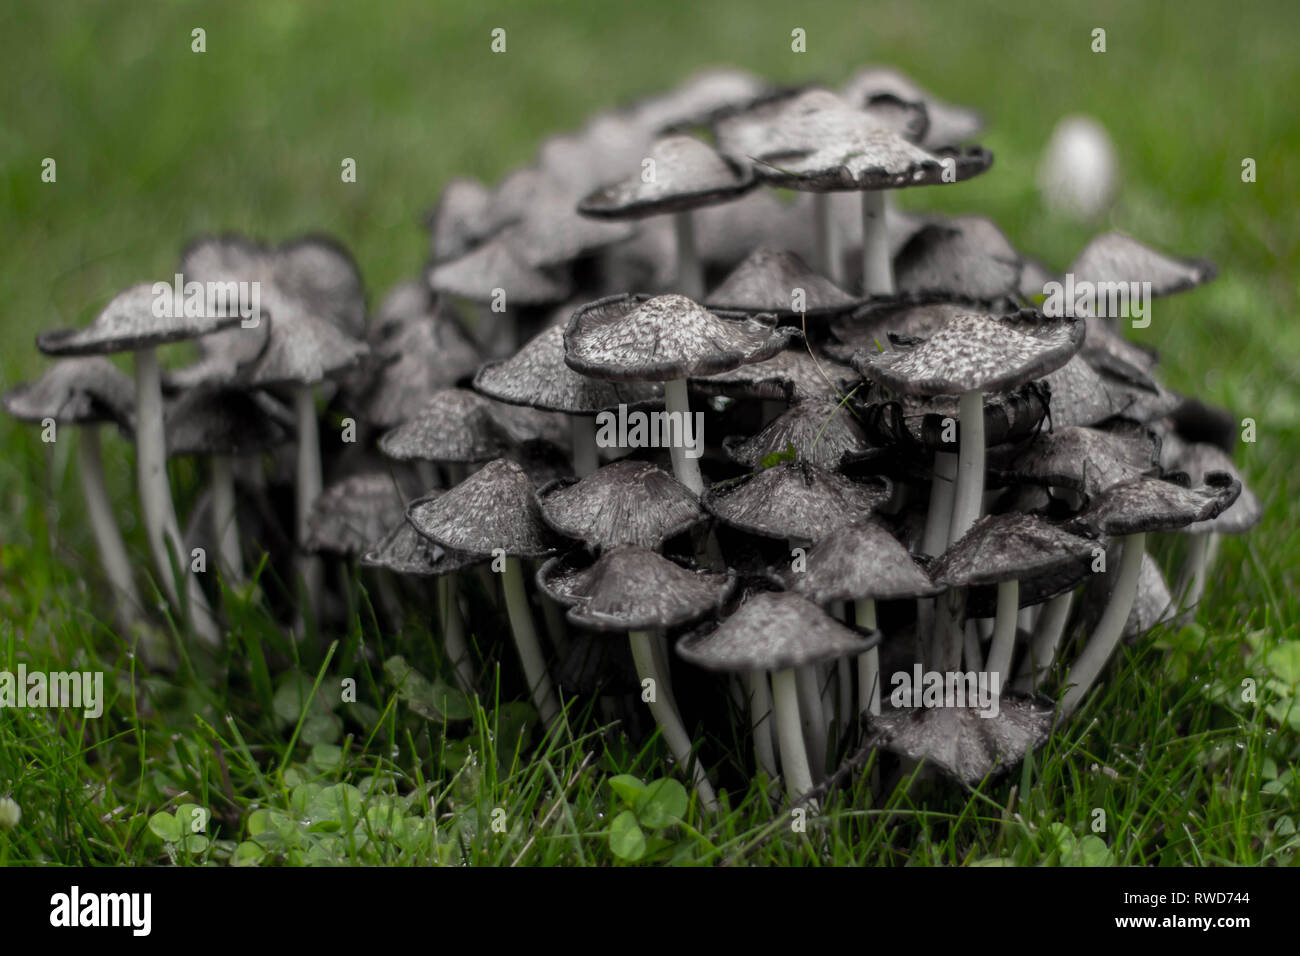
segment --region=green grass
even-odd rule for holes
[[[1300,128],[1291,93],[1300,87],[1300,9],[1291,3],[1104,3],[1009,11],[1000,4],[834,3],[805,8],[745,2],[583,3],[388,3],[381,8],[349,3],[8,4],[0,14],[0,165],[0,314],[4,387],[37,373],[36,331],[86,321],[111,293],[131,282],[171,275],[180,245],[195,232],[231,229],[277,239],[306,229],[333,231],[355,251],[373,296],[419,269],[427,250],[416,220],[450,175],[472,173],[490,182],[529,157],[543,136],[716,62],[736,63],[776,80],[841,79],[865,62],[894,62],[941,95],[986,111],[995,169],[972,183],[905,196],[907,207],[989,214],[1020,248],[1062,268],[1093,231],[1049,217],[1036,200],[1033,170],[1054,121],[1068,111],[1092,112],[1108,126],[1121,152],[1125,187],[1109,223],[1169,250],[1215,258],[1222,276],[1207,288],[1158,303],[1152,326],[1131,334],[1161,351],[1164,380],[1257,421],[1258,442],[1240,447],[1237,460],[1268,512],[1250,536],[1226,541],[1195,627],[1158,630],[1120,656],[1075,721],[1018,774],[970,793],[920,779],[870,795],[867,773],[798,833],[764,781],[749,782],[730,740],[708,741],[708,757],[728,784],[724,814],[662,829],[661,858],[709,863],[954,864],[992,860],[1163,865],[1296,862],[1300,759],[1290,705],[1300,673],[1296,598],[1300,543],[1290,511],[1300,491],[1300,334],[1295,325],[1300,239],[1293,222],[1300,174]],[[45,447],[34,432],[4,420],[0,434],[0,669],[104,669],[112,698],[102,720],[13,709],[0,713],[0,789],[23,807],[19,828],[0,832],[0,862],[58,864],[224,861],[255,832],[285,858],[325,862],[616,863],[606,835],[619,806],[608,779],[626,772],[647,780],[668,772],[658,741],[638,749],[579,706],[561,734],[517,733],[519,712],[495,681],[514,686],[508,649],[489,645],[480,708],[447,728],[416,713],[372,662],[400,653],[430,677],[442,667],[427,632],[380,633],[364,603],[334,650],[294,645],[254,601],[233,600],[233,636],[223,659],[188,661],[174,678],[134,675],[107,618],[66,441]],[[193,854],[152,834],[150,817],[191,803],[209,812],[210,845]],[[122,523],[131,529],[132,465],[124,442],[108,443],[110,476]],[[358,705],[306,704],[279,684],[321,678],[316,700],[334,699],[341,678],[357,679]],[[344,782],[366,795],[366,820],[355,823]],[[508,29],[508,53],[488,53],[489,30]],[[809,53],[790,53],[790,29],[806,29]],[[1108,53],[1088,51],[1094,26],[1107,28]],[[207,54],[190,53],[190,30],[207,29]],[[340,183],[342,158],[357,159],[359,182]],[[1258,160],[1258,182],[1240,182],[1242,157]],[[57,183],[39,181],[45,156],[57,159]],[[1257,681],[1258,704],[1240,701],[1244,678]],[[144,542],[133,528],[128,541],[144,565]]]

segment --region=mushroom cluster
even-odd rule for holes
[[[753,75],[717,69],[555,138],[493,189],[471,178],[450,181],[427,218],[433,257],[422,278],[396,287],[368,317],[360,270],[339,244],[313,235],[270,247],[234,235],[199,238],[182,251],[176,281],[228,293],[184,302],[146,282],[114,296],[87,328],[45,332],[36,345],[57,360],[41,378],[4,396],[13,417],[76,427],[87,512],[123,628],[169,606],[185,634],[219,647],[226,594],[258,587],[276,614],[308,635],[344,626],[351,580],[365,580],[387,627],[433,633],[461,690],[487,692],[489,643],[506,637],[519,664],[510,678],[554,729],[577,697],[592,695],[630,727],[654,725],[706,808],[717,806],[724,741],[746,735],[742,761],[783,781],[790,800],[809,796],[857,741],[971,784],[1014,765],[1084,703],[1119,643],[1193,607],[1204,593],[1219,534],[1247,531],[1261,511],[1232,464],[1232,417],[1160,384],[1154,355],[1126,338],[1104,290],[1170,295],[1214,278],[1209,263],[1172,257],[1117,232],[1097,236],[1059,278],[1098,293],[1059,305],[1058,277],[1015,247],[988,218],[904,215],[889,200],[894,189],[960,184],[991,169],[992,153],[967,141],[982,128],[978,113],[942,102],[893,69],[866,68],[841,88],[770,89]],[[107,422],[135,443],[140,513],[154,570],[132,563],[104,483],[99,432]],[[209,478],[182,530],[167,472],[168,455],[196,457]],[[1155,533],[1183,538],[1187,564],[1172,588],[1151,552]],[[184,341],[198,349],[191,365],[160,364],[157,349]],[[132,353],[135,385],[103,355]],[[231,304],[252,288],[256,311]]]

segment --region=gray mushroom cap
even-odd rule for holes
[[[892,96],[905,101],[923,103],[929,122],[921,144],[928,147],[951,145],[968,140],[980,132],[984,124],[983,119],[977,111],[942,101],[893,68],[882,66],[869,66],[856,72],[840,91],[840,95],[852,105],[866,105],[879,96]]]
[[[964,216],[925,225],[913,235],[896,256],[894,263],[897,290],[902,293],[925,293],[950,295],[985,301],[991,301],[1019,295],[1025,269],[1025,260],[996,225],[988,218],[977,216]]]
[[[4,409],[13,417],[21,421],[38,423],[49,417],[59,424],[93,424],[111,421],[128,427],[133,417],[134,403],[134,386],[130,378],[103,356],[87,356],[63,359],[52,364],[36,380],[18,385],[6,391],[3,397]]]
[[[268,327],[264,347],[255,359],[239,368],[238,379],[259,387],[282,385],[313,385],[324,381],[336,373],[354,366],[368,355],[369,349],[365,343],[353,337],[334,323],[304,310],[297,300],[275,298],[269,303],[270,315],[262,321]]]
[[[787,589],[799,593],[820,606],[842,601],[906,599],[933,596],[942,590],[903,545],[881,525],[871,520],[859,520],[835,529],[819,541],[808,553],[804,570],[785,569],[779,575],[779,580]]]
[[[1067,317],[1049,318],[1033,310],[1024,310],[1002,317],[970,313],[955,316],[920,344],[900,344],[895,350],[886,352],[859,351],[854,357],[854,366],[865,376],[903,393],[950,395],[975,390],[989,391],[1011,388],[1047,374],[1064,364],[1082,345],[1085,329],[1081,319]]]
[[[416,415],[380,437],[378,447],[383,455],[396,460],[417,460],[458,463],[473,463],[501,457],[513,442],[493,415],[493,402],[467,389],[447,388],[435,391]]]
[[[690,136],[673,135],[660,138],[652,144],[649,157],[654,163],[652,180],[647,183],[641,169],[624,179],[593,191],[579,202],[577,210],[585,216],[606,219],[632,219],[683,211],[730,201],[756,185],[751,168],[728,158],[700,140]]]
[[[456,295],[477,302],[486,303],[492,300],[496,289],[503,289],[508,307],[545,305],[562,301],[570,294],[572,283],[567,277],[530,266],[519,255],[508,228],[498,233],[478,247],[456,259],[434,265],[427,274],[429,285],[436,291]]]
[[[803,462],[786,462],[707,489],[702,499],[704,505],[716,518],[731,526],[759,536],[817,542],[841,525],[868,515],[887,501],[890,494],[889,483],[881,478],[871,484],[854,481],[836,472],[822,470]]]
[[[936,559],[930,570],[935,582],[948,588],[974,588],[1014,580],[1021,581],[1026,592],[1020,601],[1022,605],[1037,603],[1074,586],[1090,573],[1096,541],[1073,533],[1036,516],[1021,513],[982,516],[963,536]],[[1030,592],[1040,600],[1026,600]]]
[[[41,351],[52,356],[77,356],[100,355],[139,350],[200,337],[237,324],[241,321],[238,314],[193,316],[180,315],[160,316],[154,313],[155,294],[151,283],[139,283],[117,294],[102,309],[91,324],[82,328],[53,330],[38,335],[36,344]],[[164,294],[170,305],[172,292],[170,284]],[[177,312],[174,308],[159,311]]]
[[[408,505],[407,518],[418,532],[444,547],[477,555],[490,555],[496,549],[502,549],[509,557],[536,558],[553,551],[552,536],[543,522],[528,474],[515,462],[498,459],[485,465],[458,485],[444,493],[417,499]]]
[[[604,553],[590,566],[577,567],[558,558],[549,560],[537,573],[538,586],[560,604],[569,605],[568,620],[575,625],[601,631],[628,631],[675,627],[690,623],[718,609],[734,589],[734,574],[686,569],[649,548],[621,547]]]
[[[1094,238],[1078,255],[1067,271],[1073,274],[1076,283],[1084,281],[1095,283],[1126,282],[1150,282],[1152,296],[1162,296],[1190,289],[1212,280],[1218,274],[1214,264],[1205,259],[1182,259],[1163,254],[1120,232],[1108,232]]]
[[[1093,497],[1118,484],[1155,473],[1158,469],[1159,444],[1154,434],[1140,426],[1121,426],[1107,430],[1070,426],[1039,434],[1027,450],[1017,458],[1011,470],[1051,485],[1073,489]]]
[[[604,551],[627,546],[658,549],[664,542],[703,520],[705,514],[695,496],[669,473],[650,463],[623,459],[604,466],[575,483],[561,481],[538,492],[543,520],[558,533],[584,542],[593,551]]]
[[[839,402],[857,376],[854,370],[824,356],[812,354],[803,342],[796,342],[763,361],[744,365],[729,371],[707,376],[691,377],[690,384],[692,390],[700,394],[797,402],[816,399]]]
[[[626,295],[608,297],[586,305],[574,313],[564,335],[567,365],[583,375],[623,382],[658,382],[723,372],[773,356],[799,335],[798,330],[775,327],[770,316],[741,316],[711,312],[685,296],[672,294],[653,297]]]
[[[633,223],[593,219],[580,213],[569,196],[547,191],[530,204],[522,218],[510,228],[505,237],[517,256],[528,266],[539,268],[559,266],[631,237],[637,229]]]
[[[793,446],[797,458],[822,469],[837,470],[845,453],[865,451],[870,445],[865,434],[849,409],[835,402],[810,398],[794,405],[767,425],[755,435],[744,438],[731,436],[723,440],[723,447],[732,459],[753,469],[758,468],[767,455],[786,452],[789,446]]]
[[[749,596],[736,611],[709,633],[686,635],[677,644],[677,653],[688,662],[709,670],[736,672],[772,671],[818,663],[861,654],[879,644],[880,632],[873,631],[866,637],[838,622],[805,598],[792,592],[762,592]]]
[[[847,362],[857,349],[878,350],[890,341],[891,336],[926,339],[957,316],[970,312],[970,305],[950,302],[914,301],[869,302],[849,315],[836,316],[829,321],[827,327],[839,344],[827,345],[827,351],[834,357]]]
[[[897,427],[905,428],[912,438],[932,450],[952,452],[954,436],[959,446],[961,433],[960,400],[957,396],[925,396],[903,395],[897,398],[898,418],[893,419],[891,405],[879,406],[881,413],[887,413],[880,422],[893,429],[896,440],[904,437]],[[1048,406],[1041,393],[1030,384],[1012,390],[984,393],[982,399],[986,446],[990,447],[1025,438],[1040,427],[1046,416]],[[958,423],[955,437],[950,431],[950,422]]]
[[[694,74],[669,91],[640,102],[632,109],[632,116],[638,124],[655,131],[707,122],[716,112],[745,103],[763,94],[765,88],[763,82],[753,74],[732,68],[716,68]]]
[[[1225,472],[1209,472],[1196,487],[1188,487],[1175,481],[1153,478],[1138,478],[1113,486],[1098,498],[1086,512],[1073,520],[1076,525],[1104,534],[1118,536],[1146,532],[1173,531],[1196,522],[1209,521],[1224,512],[1237,498],[1241,491],[1241,482]]]
[[[188,390],[168,405],[164,413],[164,427],[168,454],[172,456],[199,455],[241,456],[255,454],[288,442],[292,436],[281,423],[290,414],[266,394],[221,387],[205,387]]]
[[[1212,444],[1201,442],[1181,445],[1167,460],[1167,468],[1187,473],[1192,483],[1200,483],[1212,472],[1226,473],[1241,483],[1241,492],[1235,501],[1217,517],[1204,522],[1195,522],[1187,527],[1188,533],[1243,533],[1256,525],[1262,519],[1263,509],[1258,498],[1245,484],[1230,457],[1220,448]],[[1162,447],[1162,460],[1166,456]]]
[[[366,553],[380,541],[394,524],[402,520],[405,505],[391,475],[379,471],[352,476],[327,487],[313,503],[308,521],[308,534],[304,547],[309,552],[327,552],[353,557]]]
[[[361,556],[360,563],[365,566],[383,568],[401,574],[430,577],[452,573],[487,560],[486,556],[472,555],[443,548],[420,534],[403,516],[379,542]],[[429,497],[437,497],[436,492]]]
[[[768,312],[781,315],[805,314],[812,316],[828,315],[852,308],[859,301],[829,280],[813,270],[794,252],[764,246],[756,249],[727,276],[706,298],[705,305],[711,308],[748,312]],[[793,294],[796,289],[803,290],[806,307],[802,310],[793,309]]]
[[[488,188],[477,179],[466,177],[454,177],[445,184],[434,207],[429,213],[426,220],[429,230],[434,261],[439,262],[457,258],[463,255],[484,238],[486,215],[491,194]]]
[[[553,325],[533,338],[512,357],[483,365],[474,377],[474,387],[485,395],[502,402],[569,414],[594,415],[601,410],[622,404],[632,407],[663,405],[663,389],[660,383],[634,382],[614,382],[582,375],[572,370],[565,362],[564,325]]]
[[[1050,403],[1053,427],[1090,426],[1121,413],[1126,404],[1108,388],[1100,375],[1079,353],[1059,368],[1044,378],[1051,390]]]
[[[973,787],[990,775],[1000,773],[1017,766],[1027,753],[1045,743],[1050,734],[1054,717],[1053,709],[1037,701],[1005,695],[1000,696],[998,715],[987,717],[971,707],[938,707],[888,711],[867,719],[877,745],[901,756],[936,767],[949,777]]]

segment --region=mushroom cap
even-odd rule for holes
[[[598,378],[627,382],[658,382],[723,372],[773,356],[799,335],[798,330],[775,327],[770,316],[744,316],[711,312],[685,296],[673,294],[654,297],[631,295],[611,296],[585,305],[574,313],[564,334],[567,365],[576,372]]]
[[[443,548],[420,534],[403,516],[379,542],[361,556],[360,563],[365,566],[384,568],[400,574],[431,577],[452,573],[487,560],[484,556],[471,555]],[[436,497],[439,492],[432,492],[429,497]]]
[[[677,654],[689,662],[709,670],[737,672],[782,670],[861,654],[880,643],[880,631],[872,631],[867,637],[835,620],[805,598],[792,592],[762,592],[749,596],[733,614],[708,633],[687,635],[676,644]]]
[[[735,587],[735,574],[686,569],[651,549],[632,546],[606,551],[593,563],[581,567],[561,558],[552,558],[537,572],[537,585],[554,600],[570,607],[566,617],[575,625],[601,631],[628,631],[675,627],[690,623],[718,609]]]
[[[1122,413],[1127,404],[1109,389],[1101,376],[1081,354],[1076,354],[1062,366],[1046,376],[1045,380],[1051,391],[1050,405],[1053,427],[1090,426]]]
[[[130,425],[134,410],[134,386],[132,380],[103,356],[86,356],[63,359],[52,364],[34,381],[20,384],[4,392],[3,405],[8,414],[21,421],[39,423],[48,417],[60,424],[93,424],[111,421],[123,426]]]
[[[580,201],[577,208],[581,215],[604,219],[632,219],[683,211],[730,201],[757,185],[751,168],[725,156],[700,140],[685,134],[661,137],[652,144],[648,159],[653,160],[653,175],[650,182],[645,182],[643,169],[617,182],[598,188]]]
[[[369,349],[365,343],[353,337],[337,324],[304,309],[299,300],[276,297],[269,300],[269,316],[262,321],[268,327],[264,346],[255,359],[239,368],[238,378],[260,388],[281,385],[310,385],[320,383],[336,373],[356,365],[368,355]]]
[[[706,515],[695,496],[669,473],[647,462],[627,459],[607,464],[575,483],[564,479],[540,490],[538,495],[543,520],[559,534],[582,541],[594,552],[624,547],[659,548],[664,542],[703,520]]]
[[[893,260],[898,292],[912,294],[929,293],[959,296],[976,300],[991,301],[1019,295],[1025,269],[1025,260],[995,223],[982,216],[964,216],[927,224],[913,234]]]
[[[437,201],[426,217],[426,223],[429,229],[434,262],[448,261],[464,255],[485,237],[485,221],[491,192],[481,181],[469,177],[453,177],[444,185]]]
[[[1027,752],[1044,744],[1051,732],[1054,715],[1052,708],[1037,701],[1003,694],[999,699],[997,715],[988,717],[969,707],[947,707],[892,710],[867,719],[877,745],[901,756],[937,767],[946,775],[973,788],[991,774],[1001,773],[1018,765]]]
[[[1094,283],[1115,282],[1150,282],[1152,296],[1166,295],[1197,287],[1215,278],[1217,270],[1213,263],[1204,259],[1182,259],[1163,254],[1122,233],[1108,232],[1093,238],[1079,254],[1067,271],[1073,274],[1076,282],[1086,281]]]
[[[767,359],[717,374],[690,378],[692,391],[707,395],[723,395],[734,398],[748,398],[796,402],[817,399],[839,402],[857,376],[853,369],[821,355],[814,355],[804,343],[796,342]]]
[[[918,146],[900,133],[888,127],[862,130],[811,148],[762,153],[755,157],[755,173],[758,179],[774,186],[815,192],[884,190],[964,181],[984,172],[993,164],[993,153],[981,147],[942,148],[931,151]]]
[[[1168,467],[1187,474],[1192,483],[1200,483],[1212,472],[1226,473],[1241,483],[1241,492],[1235,501],[1218,516],[1206,522],[1195,522],[1185,529],[1192,534],[1210,532],[1235,534],[1243,533],[1256,525],[1262,519],[1263,509],[1258,498],[1245,484],[1230,457],[1221,449],[1210,443],[1192,443],[1183,445],[1168,459]]]
[[[636,226],[628,222],[599,220],[580,214],[569,196],[546,191],[531,203],[524,215],[506,234],[506,239],[517,256],[528,266],[539,268],[559,266],[612,244],[626,240],[636,233]]]
[[[543,521],[533,492],[534,484],[522,467],[512,461],[496,458],[447,492],[419,498],[409,504],[406,517],[417,531],[443,547],[478,555],[489,555],[496,549],[503,549],[509,557],[536,558],[553,551],[551,536]]]
[[[763,94],[765,86],[762,80],[748,72],[732,68],[714,68],[694,74],[669,91],[638,103],[632,110],[632,116],[639,125],[657,131],[705,123],[717,112],[746,103]]]
[[[1176,481],[1141,477],[1112,486],[1093,502],[1091,508],[1074,520],[1078,526],[1104,534],[1118,536],[1146,532],[1172,531],[1197,522],[1209,521],[1224,512],[1237,498],[1241,491],[1241,482],[1225,472],[1208,472],[1197,487],[1189,487]]]
[[[780,315],[827,315],[844,311],[856,305],[859,301],[828,279],[814,271],[796,253],[766,246],[758,247],[728,275],[705,299],[706,307],[745,312],[768,312]],[[793,292],[797,289],[803,290],[806,307],[802,310],[792,309]]]
[[[1028,448],[1019,456],[1010,468],[1017,474],[1033,478],[1050,485],[1069,488],[1093,497],[1118,484],[1156,473],[1158,469],[1159,443],[1155,435],[1147,429],[1131,425],[1122,425],[1106,430],[1077,426],[1069,426],[1039,434]]]
[[[822,469],[833,470],[838,468],[845,453],[865,451],[870,445],[861,427],[854,419],[852,411],[838,403],[817,399],[808,399],[793,406],[768,424],[757,434],[744,438],[733,436],[723,439],[723,447],[732,459],[752,469],[758,468],[767,455],[784,452],[793,444],[796,457]]]
[[[880,301],[870,301],[848,315],[838,315],[827,323],[828,330],[841,345],[827,346],[829,353],[843,361],[848,361],[857,349],[875,350],[890,342],[892,336],[924,339],[945,326],[954,318],[971,311],[969,304],[941,301],[930,301],[928,296],[918,301],[908,298]]]
[[[444,388],[434,392],[415,416],[383,434],[378,441],[379,450],[387,457],[398,460],[422,460],[438,462],[473,463],[501,457],[513,442],[493,415],[492,401],[470,390],[457,388]]]
[[[892,96],[907,102],[919,102],[924,105],[929,123],[921,144],[929,148],[956,144],[971,138],[979,133],[985,124],[978,111],[941,101],[898,70],[885,66],[867,66],[855,73],[840,91],[840,95],[851,104],[864,106],[880,96]]]
[[[427,276],[430,287],[436,291],[459,296],[477,302],[491,302],[496,289],[503,289],[508,305],[513,306],[545,305],[562,301],[570,294],[572,283],[567,276],[555,275],[527,264],[520,256],[509,229],[505,229],[459,258],[431,266]]]
[[[902,443],[917,442],[929,450],[953,452],[961,443],[960,399],[955,396],[923,396],[901,395],[896,401],[867,407],[866,418],[874,434],[889,436],[892,441]],[[1038,429],[1046,416],[1048,407],[1042,391],[1031,383],[1006,391],[984,393],[982,402],[986,445],[990,448],[1000,444],[1025,438]],[[956,422],[955,433],[950,427]]]
[[[914,345],[897,343],[894,351],[872,353],[863,349],[854,355],[854,365],[863,375],[905,394],[959,395],[970,390],[992,391],[1006,389],[1037,379],[1063,365],[1082,345],[1085,328],[1081,319],[1066,317],[1050,318],[1028,309],[1002,317],[971,313],[956,315],[924,341]]]
[[[308,531],[305,549],[309,552],[327,552],[352,557],[361,555],[372,549],[403,516],[405,505],[392,476],[382,472],[371,472],[351,476],[326,487],[313,503],[308,520]]]
[[[239,314],[192,316],[183,315],[159,316],[154,313],[154,303],[162,299],[154,294],[154,283],[139,283],[117,294],[105,305],[90,325],[81,328],[52,330],[38,335],[36,344],[41,351],[52,356],[75,356],[98,355],[140,350],[200,337],[237,324],[241,321]],[[168,288],[164,295],[170,305],[172,285],[158,282]]]
[[[474,388],[498,401],[569,414],[594,415],[601,410],[622,404],[632,407],[663,405],[663,387],[658,383],[634,382],[621,383],[591,377],[574,372],[565,362],[564,325],[553,325],[530,340],[512,357],[482,365],[474,379]]]
[[[821,606],[840,601],[909,599],[932,596],[943,590],[898,540],[877,522],[868,519],[855,521],[833,530],[819,541],[807,554],[804,570],[785,569],[777,577],[787,589],[798,593]]]
[[[713,515],[728,525],[759,536],[817,542],[839,526],[870,513],[887,501],[890,494],[888,482],[880,478],[871,484],[854,481],[836,472],[826,471],[802,462],[784,462],[732,481],[714,485],[705,491],[701,501]]]
[[[280,420],[289,414],[265,393],[214,386],[189,389],[167,406],[164,415],[167,451],[170,456],[203,455],[239,456],[259,453],[288,442],[291,436]]]
[[[951,545],[931,566],[931,575],[936,583],[949,588],[972,588],[1017,580],[1042,601],[1073,586],[1090,574],[1096,541],[1070,532],[1037,516],[1021,513],[982,516],[957,542]],[[1021,604],[1040,603],[1022,599]]]

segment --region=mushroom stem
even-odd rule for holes
[[[841,257],[833,210],[832,193],[818,192],[813,194],[813,209],[814,231],[818,266],[826,277],[837,283],[841,281]]]
[[[980,516],[984,486],[985,452],[985,437],[982,390],[972,389],[960,395],[959,422],[961,431],[959,457],[948,544],[955,543],[965,534]]]
[[[240,546],[235,497],[235,488],[231,459],[223,455],[216,455],[211,458],[212,512],[213,530],[218,543],[219,567],[228,584],[234,585],[242,582],[245,577]]]
[[[656,636],[647,631],[628,631],[629,642],[640,681],[653,680],[653,690],[647,703],[660,729],[664,740],[677,763],[690,773],[704,809],[712,813],[718,809],[717,797],[699,760],[692,761],[692,747],[690,738],[683,725],[667,682],[659,670],[655,653]]]
[[[534,704],[545,723],[549,726],[558,715],[560,710],[553,686],[547,670],[528,603],[520,562],[517,557],[507,557],[502,578],[502,589],[512,633]]]
[[[678,211],[673,214],[676,241],[678,290],[688,298],[699,301],[705,293],[703,267],[696,250],[694,223],[692,210]]]
[[[1041,678],[1052,664],[1058,646],[1066,628],[1074,592],[1069,590],[1049,600],[1039,618],[1030,647],[1012,687],[1018,692],[1036,691]]]
[[[474,672],[464,634],[464,620],[458,604],[455,574],[444,574],[437,579],[437,594],[440,619],[440,631],[445,651],[453,668],[453,675],[460,690],[468,695],[473,693],[474,683]]]
[[[78,446],[79,470],[87,514],[96,543],[104,573],[116,595],[116,619],[125,632],[134,621],[143,619],[143,605],[132,575],[132,567],[105,486],[99,425],[87,425],[80,429]]]
[[[863,230],[862,243],[862,290],[864,296],[877,295],[893,295],[895,291],[893,274],[886,228],[884,191],[868,190],[861,193],[861,205]]]
[[[979,631],[974,620],[967,620],[963,631],[964,637],[963,651],[967,671],[978,672],[984,670],[984,661],[982,653]]]
[[[599,467],[599,458],[593,421],[585,416],[571,415],[570,420],[570,427],[573,450],[573,460],[575,475],[580,478],[588,476]]]
[[[309,535],[308,525],[312,506],[322,489],[322,469],[320,456],[319,437],[313,385],[297,384],[293,390],[293,396],[297,430],[297,464],[296,533],[298,547],[303,547]],[[322,565],[319,558],[302,552],[298,555],[297,567],[303,586],[307,611],[314,617],[319,611],[319,599],[322,583]]]
[[[858,675],[859,710],[877,717],[881,712],[881,695],[879,653],[878,647],[874,647],[857,657]],[[858,627],[876,629],[877,623],[875,601],[870,599],[855,601],[855,620]]]
[[[964,644],[964,616],[966,599],[965,590],[953,587],[936,599],[936,616],[931,656],[933,669],[943,672],[955,671],[959,668]]]
[[[998,688],[1006,687],[1010,677],[1010,667],[1015,646],[1019,606],[1019,587],[1016,579],[998,583],[996,614],[993,637],[987,663],[987,671],[998,674]]]
[[[813,782],[800,719],[800,695],[795,668],[786,668],[772,673],[772,688],[782,772],[785,781],[787,794],[792,803],[813,788]]]
[[[1215,532],[1207,533],[1193,534],[1187,557],[1180,578],[1178,589],[1180,609],[1194,608],[1198,603],[1204,591],[1209,568],[1209,558],[1212,540],[1218,536]]]
[[[1117,577],[1108,602],[1101,618],[1079,657],[1070,669],[1069,678],[1072,685],[1061,700],[1060,711],[1063,720],[1071,715],[1095,682],[1121,637],[1136,598],[1145,543],[1146,532],[1138,532],[1120,539],[1122,552]]]
[[[697,459],[688,457],[680,442],[674,442],[670,448],[670,455],[675,478],[698,496],[703,493],[703,481]],[[678,434],[684,436],[687,429],[693,428],[686,379],[677,379],[664,382],[666,411],[670,416],[679,415],[682,426]],[[696,435],[696,441],[702,443],[702,436]]]
[[[175,607],[182,607],[175,574],[179,573],[186,582],[190,621],[196,635],[206,644],[215,647],[220,644],[220,633],[205,596],[195,576],[188,571],[166,471],[166,452],[160,372],[155,348],[146,348],[134,352],[136,386],[136,444],[138,489],[145,528],[151,551],[164,591]],[[172,562],[173,554],[176,560],[175,571]]]
[[[958,463],[958,455],[947,452],[935,452],[933,467],[934,478],[931,483],[929,507],[920,552],[936,558],[946,549],[952,516],[952,509]],[[934,598],[920,598],[917,603],[917,625],[916,629],[917,659],[925,664],[927,657],[925,653],[925,635],[930,634],[934,626],[936,602]]]
[[[746,676],[749,692],[749,708],[757,766],[770,777],[775,778],[778,773],[771,723],[773,708],[771,689],[764,671],[751,671]]]
[[[825,773],[826,751],[826,727],[816,665],[809,664],[795,668],[803,733],[806,741],[807,757],[817,780]]]

